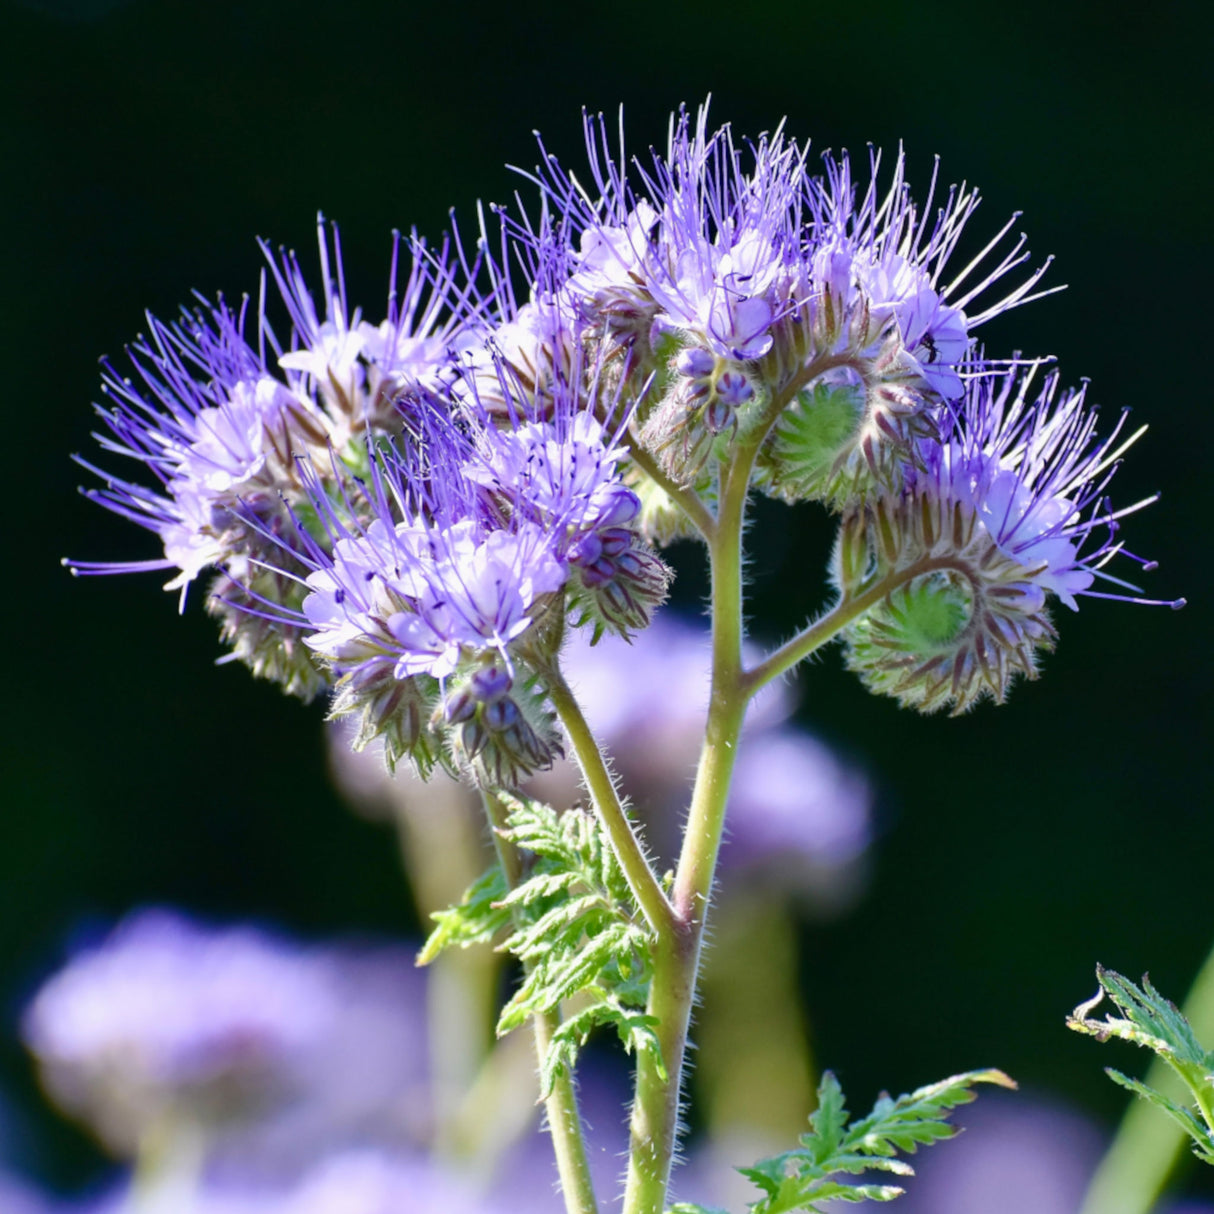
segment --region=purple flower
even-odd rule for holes
[[[101,945],[82,953],[44,985],[23,1017],[25,1043],[38,1059],[48,1089],[65,1108],[87,1120],[114,1149],[128,1152],[153,1122],[166,1115],[184,1114],[194,1121],[211,1122],[240,1117],[289,1090],[294,1062],[330,1031],[337,1008],[336,993],[322,965],[254,928],[209,931],[166,911],[150,909],[128,919]]]
[[[1079,1208],[1089,1178],[1099,1156],[1099,1135],[1091,1124],[1069,1110],[1021,1098],[1004,1100],[997,1095],[985,1099],[964,1113],[965,1132],[938,1153],[930,1152],[914,1162],[918,1176],[906,1183],[907,1193],[901,1200],[907,1214],[1021,1214],[1071,1214]]]
[[[580,246],[570,253],[568,290],[593,328],[603,313],[624,312],[623,300],[631,297],[633,312],[655,326],[657,334],[670,332],[720,358],[741,362],[761,357],[771,346],[770,325],[784,308],[799,259],[798,234],[804,197],[803,151],[785,140],[781,131],[752,147],[753,168],[748,172],[728,128],[709,133],[705,106],[693,118],[684,110],[672,125],[666,157],[655,156],[651,170],[641,170],[640,197],[626,180],[626,165],[614,162],[602,120],[585,119],[586,144],[599,197],[592,197],[549,155],[536,179]]]
[[[890,577],[899,583],[877,607],[849,629],[849,662],[872,687],[928,711],[947,705],[960,712],[988,695],[1001,703],[1016,673],[1035,677],[1037,653],[1052,647],[1055,631],[1046,610],[1051,596],[1075,610],[1079,594],[1144,602],[1137,587],[1105,572],[1104,565],[1121,553],[1151,569],[1154,565],[1127,552],[1119,538],[1120,520],[1155,499],[1114,510],[1105,493],[1121,454],[1141,433],[1122,439],[1125,413],[1106,439],[1096,438],[1096,413],[1085,406],[1083,389],[1058,394],[1058,374],[1050,373],[1035,393],[1034,367],[972,381],[945,441],[920,443],[917,466],[908,468],[903,492],[845,520],[837,576],[846,588],[864,563],[872,561],[873,577]],[[1091,588],[1098,583],[1122,588],[1113,592]]]
[[[1003,242],[1019,215],[1013,215],[970,263],[945,282],[945,270],[980,199],[976,191],[964,185],[951,187],[933,222],[928,222],[936,195],[939,166],[937,161],[922,205],[916,203],[905,175],[905,156],[900,148],[890,184],[883,194],[879,186],[880,153],[872,155],[869,184],[859,196],[848,156],[824,156],[825,176],[813,180],[816,248],[814,254],[815,271],[837,313],[848,319],[838,327],[837,350],[863,348],[891,324],[897,329],[906,369],[920,378],[931,392],[948,401],[961,396],[963,385],[959,372],[973,357],[973,333],[980,325],[1011,308],[1062,288],[1033,293],[1051,261],[1047,259],[1003,296],[991,299],[988,293],[1002,279],[1029,259],[1023,234],[1008,247]]]
[[[348,441],[361,437],[368,426],[377,431],[398,432],[409,397],[438,390],[450,382],[452,360],[479,341],[480,328],[474,320],[483,303],[471,285],[478,267],[451,260],[450,242],[446,238],[434,254],[415,233],[409,237],[410,271],[398,295],[400,236],[394,233],[386,318],[377,325],[363,319],[360,308],[351,309],[347,297],[338,231],[332,226],[333,248],[331,253],[323,217],[318,217],[323,320],[294,253],[282,251],[277,261],[265,241],[261,245],[292,322],[289,346],[285,350],[275,343],[278,366],[308,394],[321,401],[336,430],[334,445],[340,451]]]
[[[272,496],[291,479],[294,452],[323,449],[329,435],[329,421],[311,400],[299,396],[276,378],[245,340],[246,307],[235,313],[221,300],[213,309],[185,315],[178,324],[168,325],[148,316],[150,335],[130,347],[129,354],[142,387],[105,363],[103,389],[115,404],[112,411],[98,410],[113,437],[98,436],[104,450],[143,462],[159,483],[158,489],[115,478],[79,461],[106,481],[106,488],[89,490],[86,496],[159,535],[166,553],[162,560],[110,563],[70,562],[74,572],[105,573],[152,569],[178,569],[166,588],[182,589],[182,607],[189,584],[206,568],[245,560],[247,553],[237,512],[241,501]]]
[[[374,327],[347,307],[340,254],[334,229],[335,277],[323,223],[319,235],[326,319],[320,320],[293,254],[270,266],[293,325],[284,349],[266,317],[264,288],[254,321],[255,335],[247,334],[248,302],[235,313],[221,300],[166,325],[149,316],[149,334],[128,351],[137,376],[126,379],[107,363],[102,380],[115,408],[100,412],[111,435],[98,437],[104,449],[147,465],[156,486],[120,479],[85,464],[106,482],[87,496],[160,536],[163,559],[114,563],[68,562],[76,573],[104,573],[154,569],[177,570],[167,586],[183,592],[208,568],[220,571],[208,595],[207,610],[219,617],[234,658],[307,700],[325,684],[296,627],[304,567],[286,556],[301,544],[299,511],[306,500],[299,461],[308,461],[338,488],[365,465],[368,433],[397,433],[407,421],[405,400],[449,381],[451,360],[469,337],[463,316],[476,308],[470,288],[457,289],[445,244],[434,256],[415,238],[409,243],[413,262],[401,299],[396,292],[399,240],[394,243],[387,320]]]
[[[640,503],[622,481],[622,456],[615,435],[589,413],[595,375],[575,361],[572,381],[556,375],[542,404],[517,387],[514,370],[499,359],[493,363],[505,411],[481,404],[474,366],[465,370],[468,395],[454,401],[434,398],[413,419],[408,433],[373,463],[368,484],[336,500],[319,476],[310,481],[311,502],[329,542],[304,544],[298,558],[311,566],[299,622],[310,630],[306,643],[326,660],[339,685],[334,714],[359,713],[363,722],[356,745],[384,734],[389,762],[409,753],[424,771],[439,760],[500,783],[547,765],[556,751],[537,675],[552,649],[543,627],[551,612],[574,612],[579,621],[622,632],[643,626],[665,593],[668,571],[639,541],[633,529]]]
[[[888,190],[878,190],[879,156],[873,159],[871,183],[858,197],[847,157],[826,157],[822,176],[806,169],[807,148],[788,140],[782,128],[740,149],[727,126],[712,132],[703,106],[693,115],[681,110],[673,121],[666,154],[636,168],[636,186],[630,182],[623,147],[614,155],[602,119],[584,121],[593,192],[547,153],[533,178],[545,197],[543,222],[507,221],[515,239],[562,281],[547,290],[570,299],[572,308],[608,349],[625,350],[632,391],[644,393],[651,374],[664,394],[648,414],[641,438],[672,474],[690,482],[709,457],[715,436],[761,421],[768,399],[803,408],[795,394],[813,380],[860,389],[862,404],[836,455],[858,463],[840,483],[812,486],[812,494],[829,496],[857,488],[861,463],[885,483],[917,437],[932,433],[940,403],[962,395],[962,375],[979,371],[973,331],[986,320],[1031,298],[1044,264],[1000,297],[992,288],[1027,259],[1022,241],[1004,246],[1011,220],[970,264],[947,281],[945,271],[979,196],[964,187],[951,189],[933,225],[928,220],[936,190],[935,172],[922,207],[912,198],[900,152]],[[564,258],[542,250],[565,241]]]

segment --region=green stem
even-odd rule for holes
[[[939,569],[953,568],[956,563],[946,557],[925,559],[874,582],[853,597],[843,599],[822,616],[742,675],[742,683],[748,696],[752,696],[766,684],[786,672],[834,638],[849,624],[860,617],[898,587],[915,578]]]
[[[1146,1102],[1135,1098],[1128,1108],[1114,1138],[1091,1180],[1079,1214],[1149,1214],[1178,1162],[1188,1139],[1183,1130],[1169,1117]],[[1214,1039],[1214,954],[1212,950],[1195,980],[1182,1009],[1200,1042],[1207,1043]],[[1183,1102],[1190,1094],[1170,1066],[1161,1059],[1154,1060],[1144,1082],[1173,1099]],[[1207,1121],[1214,1129],[1214,1110],[1201,1107]]]
[[[558,666],[554,664],[544,672],[551,700],[569,737],[585,783],[634,897],[654,933],[661,934],[672,923],[672,910],[649,863],[629,817],[623,806],[605,760],[581,709]]]
[[[631,443],[630,456],[640,469],[680,507],[695,526],[705,540],[711,542],[718,522],[693,488],[681,486],[668,476],[650,452],[645,449],[634,434]]]
[[[710,541],[713,629],[713,672],[705,736],[673,891],[674,917],[670,929],[658,934],[648,1010],[658,1021],[656,1030],[661,1048],[661,1065],[643,1054],[638,1060],[624,1214],[662,1214],[677,1139],[682,1076],[708,906],[722,832],[727,796],[748,696],[742,679],[742,572],[741,541],[746,499],[755,449],[739,449],[724,471],[716,532]]]
[[[554,1082],[551,1093],[545,1098],[545,1108],[567,1214],[597,1214],[597,1205],[584,1142],[572,1076],[565,1070]],[[491,826],[496,849],[508,887],[512,890],[519,884],[521,864],[517,849],[503,834],[507,824],[504,806],[490,791],[482,791],[482,798]],[[533,1022],[537,1058],[541,1066],[553,1037],[560,1024],[559,1012],[553,1011],[533,1016]]]

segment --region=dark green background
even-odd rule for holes
[[[714,92],[713,115],[753,134],[788,116],[790,131],[823,147],[906,144],[918,181],[939,152],[946,182],[964,177],[982,186],[981,231],[1021,209],[1034,252],[1058,254],[1050,279],[1070,289],[989,326],[990,346],[1059,355],[1067,380],[1092,377],[1094,399],[1152,424],[1116,482],[1120,502],[1162,489],[1164,500],[1126,525],[1131,546],[1162,561],[1151,587],[1191,600],[1184,613],[1090,601],[1061,621],[1062,641],[1042,680],[962,720],[920,719],[866,695],[833,654],[813,669],[803,720],[869,762],[884,788],[875,877],[868,899],[844,920],[806,929],[803,974],[820,1056],[840,1071],[857,1102],[970,1066],[1000,1064],[1033,1090],[1057,1093],[1111,1124],[1122,1099],[1100,1072],[1112,1053],[1064,1031],[1062,1014],[1091,991],[1097,959],[1180,994],[1214,939],[1214,818],[1210,803],[1210,367],[1211,27],[1200,2],[1163,5],[1137,20],[1113,22],[1105,3],[895,4],[666,3],[528,7],[209,0],[32,0],[0,7],[0,274],[5,415],[3,528],[6,689],[0,829],[0,1087],[26,1105],[26,1166],[62,1184],[95,1166],[81,1138],[41,1109],[11,1029],[21,1003],[73,930],[153,899],[220,914],[271,917],[305,933],[414,931],[387,837],[344,811],[324,781],[318,708],[305,711],[234,667],[214,669],[215,631],[196,606],[181,620],[155,577],[72,582],[57,559],[152,555],[154,543],[76,496],[70,452],[88,450],[97,357],[132,338],[145,307],[169,317],[193,288],[236,296],[257,284],[256,233],[310,252],[317,208],[341,222],[353,295],[375,315],[383,296],[390,228],[413,226],[437,236],[452,204],[470,224],[476,198],[504,199],[514,183],[503,164],[534,162],[533,127],[570,163],[580,163],[579,107],[626,108],[634,148],[663,139],[668,110]],[[820,604],[829,530],[813,512],[767,510],[756,534],[755,620],[774,638]],[[699,584],[689,575],[678,594],[694,603]]]

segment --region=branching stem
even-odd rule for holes
[[[673,892],[674,914],[670,929],[660,933],[656,946],[648,1012],[655,1017],[665,1075],[649,1057],[639,1057],[631,1127],[631,1145],[624,1214],[662,1214],[676,1146],[684,1062],[707,910],[722,833],[726,801],[748,696],[742,682],[742,533],[746,500],[755,447],[739,448],[722,472],[721,497],[716,530],[710,541],[713,629],[713,667],[709,709],[703,746]]]
[[[694,489],[680,485],[667,475],[655,458],[642,446],[637,438],[633,435],[630,454],[633,462],[671,498],[684,512],[707,542],[711,543],[717,529],[717,521]]]
[[[841,600],[831,609],[743,674],[742,683],[748,696],[752,696],[769,682],[783,674],[837,636],[848,625],[863,615],[894,590],[917,577],[942,569],[954,569],[966,576],[966,570],[948,557],[926,558],[871,583],[853,596]]]

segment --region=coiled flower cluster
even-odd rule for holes
[[[549,764],[561,748],[547,694],[567,626],[626,636],[647,625],[671,575],[651,546],[712,529],[726,471],[782,501],[818,500],[841,518],[834,570],[850,664],[871,687],[924,710],[1000,699],[1055,641],[1047,605],[1094,593],[1098,578],[1138,593],[1102,570],[1121,549],[1118,511],[1104,495],[1126,439],[1097,437],[1094,412],[1031,359],[989,360],[975,336],[985,321],[1044,293],[1010,219],[958,270],[952,261],[980,199],[966,186],[914,197],[901,152],[885,185],[878,154],[860,183],[847,156],[825,156],[820,172],[782,128],[744,145],[700,111],[673,117],[666,151],[642,166],[613,153],[602,119],[585,119],[590,176],[575,177],[541,146],[538,212],[500,210],[496,244],[482,227],[473,255],[455,243],[394,242],[387,317],[374,325],[348,304],[337,242],[321,226],[321,305],[312,298],[295,255],[265,253],[290,326],[282,342],[267,319],[265,283],[256,314],[218,302],[151,328],[130,350],[134,378],[106,367],[105,449],[146,464],[155,488],[111,477],[89,496],[159,535],[164,557],[117,565],[73,564],[78,573],[165,568],[182,594],[206,570],[215,571],[208,601],[234,657],[303,698],[331,689],[334,714],[358,717],[357,745],[383,736],[390,763],[406,755],[425,772],[438,762],[487,786],[512,786]],[[395,290],[402,251],[410,263],[400,298]]]

